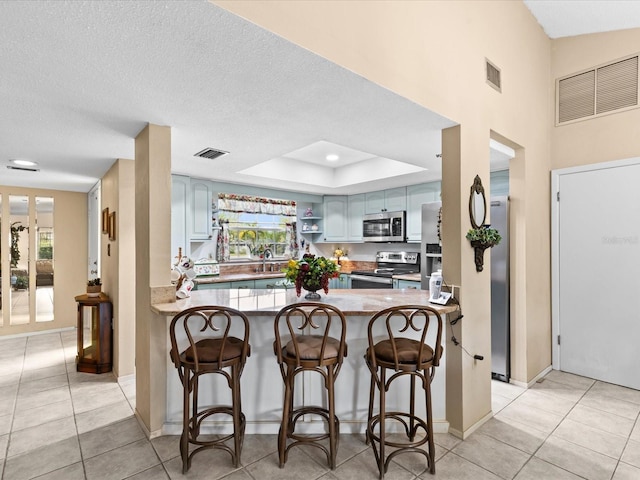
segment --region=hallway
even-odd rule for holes
[[[74,329],[63,332],[0,340],[0,457],[3,479],[12,480],[35,478],[68,480],[93,479],[214,479],[239,480],[290,479],[321,480],[378,478],[372,452],[360,435],[341,435],[338,456],[338,469],[330,471],[316,449],[293,449],[284,470],[277,467],[276,435],[247,435],[243,449],[242,468],[233,469],[227,453],[216,451],[204,452],[194,457],[193,466],[186,476],[182,476],[177,436],[164,436],[148,441],[133,415],[135,400],[135,381],[131,379],[119,385],[111,374],[95,375],[75,372],[76,336]],[[549,479],[636,480],[640,477],[640,392],[553,370],[529,390],[493,381],[493,407],[495,416],[464,442],[448,434],[436,434],[436,476],[428,474],[422,456],[410,454],[398,456],[385,476],[386,480],[451,479],[492,480],[506,479],[529,480]],[[243,395],[252,394],[245,385]]]

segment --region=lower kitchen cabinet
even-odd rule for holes
[[[277,278],[259,279],[255,280],[255,284],[254,288],[258,289],[273,288],[287,288],[282,284],[285,280],[284,276],[281,278]]]
[[[329,289],[350,289],[351,287],[350,275],[346,274],[340,274],[338,277],[330,279],[329,284]]]
[[[404,280],[394,279],[393,282],[393,288],[396,289],[421,289],[421,282],[419,281]]]
[[[232,288],[231,285],[232,282],[222,282],[218,283],[206,283],[196,284],[194,288],[194,290],[218,289],[227,289]]]

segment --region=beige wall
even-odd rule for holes
[[[82,193],[59,191],[55,190],[0,186],[0,195],[2,195],[2,219],[9,219],[8,195],[28,195],[32,204],[36,196],[54,197],[54,233],[55,237],[54,252],[54,321],[27,325],[9,326],[8,308],[3,308],[5,324],[0,329],[0,335],[8,335],[29,332],[71,327],[76,326],[77,308],[74,297],[86,292],[87,270],[87,195]],[[2,221],[2,238],[9,238],[9,221]],[[2,291],[9,291],[9,276],[3,275]],[[32,254],[30,269],[35,271],[35,258]],[[5,259],[3,243],[2,260],[4,269]]]
[[[556,169],[635,157],[640,156],[640,108],[556,127],[552,128],[552,169]],[[552,49],[552,64],[550,89],[555,93],[555,80],[560,77],[611,62],[623,57],[640,52],[640,28],[622,31],[579,36],[555,40]],[[552,94],[549,101],[553,107],[556,98]],[[549,122],[554,122],[553,116]]]
[[[462,305],[465,317],[460,326],[464,347],[490,360],[489,279],[488,267],[481,275],[473,271],[473,251],[463,237],[470,225],[466,208],[470,186],[476,173],[484,179],[488,191],[489,153],[489,136],[500,136],[519,150],[512,169],[511,196],[518,216],[512,235],[514,337],[516,337],[512,376],[516,380],[527,383],[551,364],[549,209],[550,123],[549,80],[551,42],[522,2],[474,1],[362,1],[358,2],[218,1],[213,2],[287,39],[460,124],[458,167],[446,169],[459,177],[443,180],[444,217],[442,229],[456,232],[457,238],[445,245],[443,255],[458,255],[461,264],[445,263],[444,272],[448,282],[463,286]],[[490,384],[487,365],[461,356],[459,372],[448,372],[447,382],[457,382],[463,405],[461,411],[446,413],[454,429],[464,435],[490,412]],[[503,93],[498,93],[484,82],[486,57],[502,70]],[[463,355],[449,344],[448,354]]]
[[[136,286],[135,257],[135,209],[130,207],[135,203],[135,173],[133,160],[118,159],[102,179],[101,188],[101,197],[102,208],[109,208],[109,212],[116,212],[116,239],[112,241],[106,234],[101,234],[101,268],[104,292],[109,295],[113,303],[113,320],[114,334],[113,357],[113,370],[117,377],[135,374],[135,290]]]

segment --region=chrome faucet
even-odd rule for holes
[[[268,257],[271,258],[273,257],[273,253],[272,252],[269,248],[265,248],[263,252],[262,265],[262,272],[266,272],[266,260]]]

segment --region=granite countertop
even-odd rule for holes
[[[239,310],[250,316],[269,316],[275,314],[284,306],[295,303],[306,302],[303,295],[297,297],[294,289],[275,289],[216,289],[197,291],[192,291],[190,297],[170,303],[163,303],[152,305],[152,311],[165,316],[172,316],[187,308],[203,305],[225,305]],[[451,313],[458,308],[454,305],[441,306],[428,303],[429,294],[427,290],[411,289],[394,290],[390,289],[332,289],[327,295],[320,291],[322,297],[320,302],[331,304],[342,310],[345,315],[360,316],[369,316],[390,306],[397,305],[429,305],[442,314]]]

